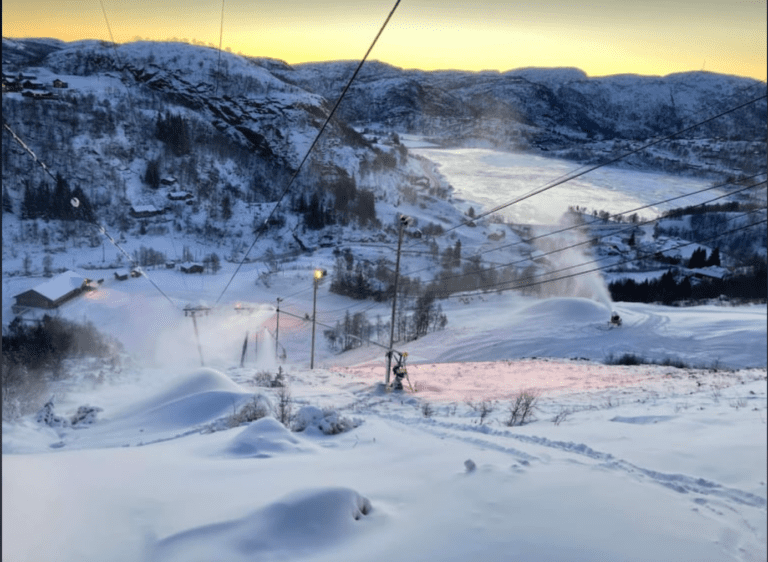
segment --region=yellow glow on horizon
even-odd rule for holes
[[[402,68],[504,71],[524,67],[577,67],[591,76],[619,74],[665,75],[676,72],[703,70],[767,80],[765,0],[699,0],[695,3],[684,0],[610,0],[575,4],[554,0],[547,4],[526,0],[513,4],[500,0],[486,0],[472,4],[444,1],[412,0],[401,5],[369,57]],[[248,55],[282,59],[290,64],[332,60],[360,60],[391,8],[391,3],[345,0],[306,2],[302,0],[266,1],[257,8],[237,0],[225,3],[223,48]],[[193,0],[184,5],[177,0],[156,0],[152,3],[103,0],[115,41],[128,42],[137,36],[158,42],[175,38],[219,47],[221,1]],[[54,37],[66,41],[111,38],[98,2],[87,9],[77,2],[52,3],[41,0],[7,0],[3,4],[3,37]]]

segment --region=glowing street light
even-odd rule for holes
[[[316,269],[314,272],[314,279],[313,286],[314,284],[313,304],[312,327],[311,356],[310,369],[313,369],[314,361],[315,330],[316,328],[316,300],[317,290],[320,279],[322,279],[326,273],[326,271],[322,269]]]

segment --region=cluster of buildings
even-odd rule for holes
[[[55,89],[64,89],[68,88],[68,84],[58,78],[53,80],[51,84],[44,84],[37,81],[37,77],[33,75],[25,75],[21,73],[14,75],[2,72],[2,93],[19,92],[24,96],[34,99],[56,99]]]

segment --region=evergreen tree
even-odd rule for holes
[[[72,197],[72,194],[67,181],[62,175],[57,173],[56,180],[56,184],[51,199],[51,210],[50,214],[51,218],[66,220],[71,220],[74,216],[74,210],[70,202]]]
[[[148,160],[143,180],[146,184],[155,189],[159,188],[160,182],[160,160],[158,159]]]
[[[2,197],[2,207],[4,213],[9,213],[13,214],[13,206],[11,197],[6,186],[3,186]]]
[[[706,254],[706,250],[700,247],[699,246],[692,254],[688,262],[687,267],[693,269],[704,267],[707,265]]]
[[[719,248],[715,248],[711,253],[706,263],[706,266],[720,266],[721,264]]]
[[[23,196],[21,210],[21,219],[27,219],[36,218],[36,213],[34,195],[33,191],[28,182],[27,182],[25,186]]]
[[[227,194],[222,198],[221,205],[221,215],[224,221],[228,221],[232,216],[232,209],[230,196]]]
[[[457,240],[453,250],[453,260],[452,267],[460,267],[461,261],[461,241]]]

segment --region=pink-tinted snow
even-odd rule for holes
[[[626,367],[603,365],[585,361],[550,360],[546,359],[528,359],[512,361],[413,364],[407,366],[410,380],[421,398],[438,401],[509,400],[521,390],[531,389],[548,395],[629,386],[648,385],[673,378],[686,380],[695,388],[695,379],[676,369],[649,365]],[[372,384],[384,381],[384,371],[381,364],[368,363],[350,367],[335,367],[334,371],[351,375],[361,381]]]

